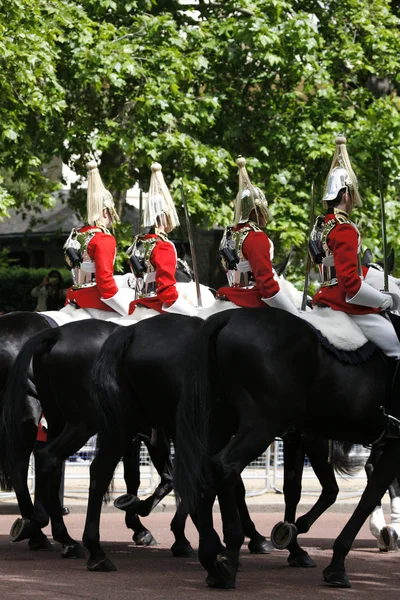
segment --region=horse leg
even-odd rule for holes
[[[249,538],[248,547],[251,553],[260,554],[267,554],[273,552],[274,548],[271,542],[270,542],[261,534],[257,531],[255,525],[250,516],[245,499],[245,487],[242,478],[240,477],[237,482],[235,488],[236,503],[245,537]]]
[[[219,552],[215,559],[215,565],[220,577],[225,583],[224,587],[229,588],[235,587],[236,575],[239,562],[239,552],[244,540],[244,536],[236,501],[235,489],[243,469],[266,449],[274,439],[275,435],[271,434],[272,426],[255,411],[250,411],[254,414],[246,413],[246,417],[241,420],[238,430],[225,447],[217,454],[212,457],[211,462],[214,480],[220,502],[221,516],[224,533],[224,538],[227,547]]]
[[[299,534],[308,532],[313,523],[332,505],[335,503],[339,490],[336,480],[333,468],[328,459],[329,451],[328,441],[318,437],[313,439],[313,443],[308,443],[304,440],[304,448],[316,475],[321,485],[322,489],[321,493],[317,501],[311,509],[304,515],[298,518],[295,523],[296,531],[295,538],[292,543],[288,546],[290,553],[288,560],[290,566],[297,567],[315,567],[315,563],[303,549],[298,545],[297,538]],[[304,462],[304,452],[302,452],[303,457],[301,462]]]
[[[346,574],[345,565],[345,559],[357,534],[366,520],[385,493],[397,472],[398,463],[400,456],[400,444],[398,440],[391,439],[386,444],[379,460],[368,481],[367,485],[357,506],[353,514],[336,540],[333,547],[333,556],[330,564],[323,572],[324,580],[333,586],[347,588],[351,586]]]
[[[296,432],[288,434],[283,438],[284,446],[284,481],[283,490],[285,502],[285,507],[284,522],[279,522],[273,529],[271,533],[271,540],[275,547],[279,549],[289,548],[289,553],[288,562],[290,566],[315,566],[315,564],[311,564],[311,559],[305,551],[301,549],[297,542],[297,532],[295,522],[296,514],[296,510],[301,497],[302,483],[302,477],[305,457],[303,445],[303,436]]]
[[[48,524],[48,519],[47,515],[43,514],[41,519],[33,521],[34,507],[28,487],[27,480],[31,452],[35,452],[35,444],[37,432],[37,427],[33,421],[27,421],[23,426],[22,444],[17,457],[18,471],[18,476],[13,483],[21,515],[12,525],[10,534],[13,542],[21,541],[25,539],[29,540],[28,545],[31,550],[52,550],[52,546],[47,537],[40,529]]]
[[[84,531],[83,536],[83,542],[90,554],[87,564],[88,571],[115,571],[116,567],[101,548],[99,528],[103,498],[106,493],[116,467],[123,453],[116,443],[111,443],[107,444],[103,443],[100,447],[97,455],[92,462],[90,468],[90,480],[89,497]]]
[[[388,490],[389,492],[391,507],[391,524],[381,528],[380,533],[380,541],[383,546],[384,551],[399,551],[398,543],[398,539],[400,535],[400,486],[397,478],[395,478],[390,486]]]
[[[386,527],[386,523],[383,511],[381,500],[380,500],[370,516],[369,525],[370,532],[376,539],[379,550],[385,552],[388,550],[381,536],[381,531]],[[381,453],[381,449],[373,444],[370,455],[365,466],[365,471],[368,479],[370,477]]]
[[[145,442],[147,448],[151,459],[156,469],[160,476],[160,482],[155,491],[147,498],[139,503],[138,514],[142,516],[148,516],[153,509],[158,505],[161,500],[173,490],[173,469],[170,452],[170,438],[161,430],[157,430],[157,442],[153,447],[149,442]]]
[[[182,502],[177,501],[177,509],[171,522],[170,529],[174,536],[175,541],[171,548],[172,556],[179,557],[191,557],[195,556],[195,552],[186,537],[184,531],[188,513]]]
[[[55,541],[61,544],[62,548],[61,554],[63,558],[83,558],[83,549],[79,543],[70,537],[64,522],[62,506],[59,493],[60,488],[63,462],[71,455],[78,451],[91,436],[93,432],[84,424],[73,425],[66,424],[60,434],[56,438],[51,432],[51,427],[49,427],[49,441],[36,455],[38,467],[38,485],[35,503],[35,512],[43,510],[48,514],[51,520],[52,534]]]
[[[133,533],[132,538],[136,545],[147,546],[156,545],[157,543],[151,533],[142,523],[135,509],[138,490],[140,485],[140,455],[141,441],[135,438],[127,447],[126,451],[123,456],[124,478],[128,492],[115,500],[114,505],[115,507],[125,511],[125,521],[127,528],[132,529]]]

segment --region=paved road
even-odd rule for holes
[[[250,555],[245,546],[241,556],[242,567],[238,575],[236,591],[209,590],[205,585],[205,573],[196,559],[173,559],[169,549],[173,540],[169,528],[171,513],[155,513],[145,520],[160,544],[153,548],[139,548],[132,545],[130,533],[124,526],[122,513],[110,513],[103,516],[101,534],[105,549],[119,570],[115,573],[91,573],[86,570],[84,561],[61,559],[56,544],[53,552],[30,553],[25,542],[11,544],[8,540],[8,532],[16,515],[0,514],[0,600],[25,600],[71,600],[83,598],[93,600],[176,600],[199,600],[217,598],[227,594],[232,598],[258,600],[310,600],[330,599],[341,600],[398,600],[400,592],[400,553],[379,554],[366,526],[363,528],[348,559],[347,570],[353,585],[352,590],[340,590],[327,587],[322,581],[322,569],[329,563],[332,543],[349,515],[329,513],[320,519],[309,535],[304,536],[304,546],[317,563],[317,569],[299,570],[286,566],[287,553],[283,551],[264,556]],[[272,527],[280,518],[280,514],[254,513],[253,517],[259,530],[268,536]],[[72,514],[65,518],[70,534],[77,539],[81,539],[84,522],[84,514]],[[189,524],[187,535],[196,547],[197,541],[194,528]],[[220,529],[219,515],[215,515],[216,527]]]

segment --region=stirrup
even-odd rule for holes
[[[384,438],[395,439],[400,439],[400,420],[397,418],[385,412],[385,408],[381,406],[380,409],[382,411],[383,415],[387,420],[384,433]]]

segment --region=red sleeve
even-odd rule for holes
[[[280,288],[279,284],[274,277],[273,269],[270,254],[270,244],[268,236],[263,232],[250,231],[243,244],[243,254],[250,263],[255,280],[263,298],[271,298],[279,292]]]
[[[96,273],[96,284],[102,298],[108,299],[112,297],[117,293],[118,289],[113,276],[114,264],[116,249],[116,243],[115,238],[111,235],[99,232],[94,235],[87,248],[89,256],[94,260]]]
[[[176,269],[176,264],[177,260],[175,250],[171,242],[160,241],[155,246],[151,254],[150,260],[156,270],[156,275],[157,295],[160,301],[167,304],[170,306],[178,299],[178,292],[175,285],[176,281],[175,275]]]
[[[361,280],[358,271],[358,234],[355,228],[349,224],[338,224],[330,233],[327,240],[329,248],[333,251],[334,261],[338,283],[338,287],[351,297],[352,297],[358,292],[361,285]]]

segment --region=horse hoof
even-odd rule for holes
[[[259,554],[268,554],[273,552],[275,548],[272,542],[267,540],[266,538],[262,538],[261,540],[255,541],[250,541],[248,545],[248,550],[249,548],[250,553]]]
[[[171,546],[171,551],[174,557],[181,557],[190,558],[196,556],[196,553],[189,542],[183,544],[181,543],[176,542]]]
[[[33,534],[33,528],[31,520],[23,518],[18,518],[13,524],[10,531],[11,542],[18,542],[27,539],[31,538]]]
[[[86,566],[89,571],[100,572],[109,572],[117,570],[115,566],[112,562],[108,557],[105,557],[101,559],[89,559]]]
[[[134,534],[132,538],[136,545],[141,546],[153,546],[157,545],[157,542],[149,530],[145,530],[138,533],[139,534]]]
[[[273,528],[271,534],[271,541],[274,547],[279,550],[287,548],[290,543],[296,538],[297,534],[297,529],[295,525],[291,523],[285,522],[278,522]]]
[[[378,546],[382,551],[391,552],[398,551],[399,549],[397,541],[398,541],[398,535],[395,529],[390,526],[386,526],[381,529],[380,534],[380,538],[378,542]],[[383,544],[383,548],[379,543],[381,540]]]
[[[209,581],[206,582],[209,587],[214,587],[226,589],[234,589],[236,581],[237,566],[235,567],[230,559],[226,556],[222,554],[218,554],[214,563],[214,567],[216,571],[217,575],[214,579],[214,582],[212,582],[212,576]],[[210,585],[211,582],[214,585]]]
[[[134,514],[137,514],[138,507],[140,506],[141,502],[136,495],[128,494],[124,494],[116,499],[114,502],[114,506],[119,509],[125,511],[134,512]]]
[[[316,564],[312,558],[307,554],[303,555],[293,557],[289,556],[288,559],[288,563],[290,567],[301,568],[315,568]]]
[[[336,570],[329,565],[328,567],[324,569],[323,573],[324,581],[330,585],[334,587],[347,588],[351,588],[351,585],[344,570]]]
[[[40,531],[38,534],[30,538],[28,544],[30,550],[35,551],[45,550],[46,551],[53,551],[53,547],[51,543],[48,539],[47,536]]]
[[[81,559],[85,558],[85,553],[83,547],[78,543],[74,543],[76,544],[68,545],[62,545],[61,556],[62,558],[69,559]]]

